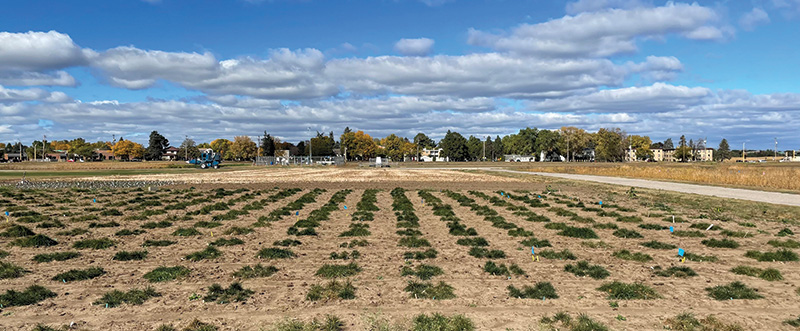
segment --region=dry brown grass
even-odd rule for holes
[[[532,171],[609,176],[665,180],[716,185],[800,192],[800,181],[789,179],[794,178],[800,178],[800,164],[782,163],[756,164],[719,163],[709,164],[653,163],[627,163],[623,164],[603,163],[588,163],[550,164],[533,164],[526,169]]]
[[[141,162],[128,162],[104,161],[102,162],[86,162],[82,163],[78,162],[28,162],[0,164],[0,170],[41,170],[45,171],[62,170],[101,170],[140,169],[156,169],[165,168],[171,165],[182,165],[186,163],[182,162],[157,161]]]

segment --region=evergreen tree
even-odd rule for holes
[[[261,156],[274,156],[275,150],[275,143],[274,138],[265,131],[264,132],[264,136],[260,139]]]
[[[165,151],[169,146],[169,142],[164,136],[160,134],[156,131],[152,131],[149,137],[149,144],[146,150],[145,155],[145,160],[160,160]]]
[[[664,149],[673,149],[675,148],[673,142],[671,138],[669,138],[664,141],[663,146]]]
[[[679,142],[679,146],[675,151],[675,158],[682,162],[686,162],[691,158],[692,152],[690,147],[688,146],[684,135],[682,135]]]
[[[721,141],[715,154],[715,160],[720,161],[724,161],[728,159],[731,159],[732,155],[730,148],[730,147],[727,140],[723,138]]]
[[[443,150],[442,153],[442,157],[448,157],[450,161],[462,161],[468,158],[467,140],[460,134],[456,132],[451,132],[449,129],[445,136],[440,142],[440,146]]]

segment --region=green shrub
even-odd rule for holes
[[[407,228],[405,229],[396,231],[396,234],[402,236],[421,236],[422,234],[422,232],[416,229],[413,229]]]
[[[63,261],[79,257],[82,255],[77,252],[67,252],[45,253],[34,256],[32,260],[36,262],[41,263],[56,261]]]
[[[665,230],[669,228],[670,227],[659,225],[660,224],[648,223],[644,223],[638,225],[639,228],[649,230]]]
[[[705,288],[709,296],[717,300],[749,299],[760,299],[764,297],[756,293],[757,291],[748,287],[744,284],[738,281],[723,285]]]
[[[544,226],[546,229],[555,230],[563,230],[569,227],[568,226],[566,223],[560,222],[552,222],[554,223],[549,223]]]
[[[0,261],[0,279],[7,279],[16,278],[20,277],[29,272],[23,268],[18,266],[11,263],[4,262]]]
[[[612,229],[614,230],[619,229],[619,226],[613,223],[598,223],[593,225],[593,227],[597,229]]]
[[[787,228],[783,228],[785,229],[780,230],[776,235],[780,237],[789,236],[794,235],[794,233],[791,229]]]
[[[103,228],[116,227],[120,226],[120,224],[114,221],[109,221],[111,222],[99,223],[93,222],[88,225],[89,228]]]
[[[558,329],[552,326],[557,322],[560,322],[566,329],[573,331],[608,331],[607,327],[601,323],[597,322],[593,320],[585,314],[580,314],[577,319],[572,319],[566,312],[560,312],[551,317],[543,317],[540,322],[549,325],[551,329]]]
[[[116,290],[106,293],[98,300],[93,303],[96,305],[105,305],[109,308],[117,307],[124,303],[135,305],[140,305],[152,297],[158,297],[162,295],[150,287],[148,287],[143,290],[137,289],[132,289],[126,292]]]
[[[213,242],[209,243],[209,245],[216,246],[230,246],[243,245],[244,241],[240,239],[236,238],[219,238]]]
[[[544,239],[545,240],[540,240],[533,237],[529,237],[524,240],[521,241],[520,244],[527,247],[552,247],[552,246],[548,240]]]
[[[717,262],[718,258],[716,256],[712,255],[702,255],[691,253],[685,252],[684,256],[688,261],[701,262]]]
[[[455,288],[441,281],[435,285],[425,282],[423,283],[419,282],[409,281],[407,286],[403,289],[410,293],[412,298],[443,300],[452,299],[456,297],[453,292]]]
[[[489,246],[488,242],[485,238],[481,237],[471,237],[469,238],[459,238],[456,243],[459,245],[468,246]]]
[[[445,316],[438,313],[435,313],[429,317],[423,313],[414,317],[412,330],[417,331],[470,331],[475,330],[474,323],[468,318],[462,315],[454,315],[450,317]]]
[[[797,328],[800,328],[800,317],[799,315],[797,319],[792,319],[784,320],[782,324],[790,326]]]
[[[741,265],[731,269],[731,273],[732,272],[736,274],[749,276],[754,277],[758,277],[768,281],[773,281],[784,280],[779,270],[772,268],[767,269],[763,269],[747,266]]]
[[[665,322],[666,326],[664,327],[672,330],[683,331],[706,331],[704,330],[712,331],[716,330],[723,331],[744,331],[744,328],[736,324],[726,324],[718,320],[712,315],[699,320],[691,313],[683,313],[673,318],[667,319]]]
[[[6,229],[4,232],[0,233],[0,237],[9,237],[14,238],[23,237],[27,237],[35,235],[33,231],[26,227],[21,225],[14,224]]]
[[[35,234],[37,235],[15,239],[11,244],[12,246],[27,247],[48,247],[57,245],[57,241],[44,235],[40,234]]]
[[[300,241],[292,239],[283,239],[285,240],[278,241],[274,241],[273,244],[275,246],[282,246],[287,247],[294,246],[298,246],[302,244]]]
[[[97,250],[102,249],[106,249],[115,246],[115,242],[113,240],[106,238],[99,239],[87,239],[78,241],[73,244],[73,248],[80,249],[93,249]]]
[[[286,319],[280,322],[274,324],[270,331],[314,331],[318,330],[325,331],[340,331],[344,330],[344,324],[338,317],[331,315],[326,315],[324,321],[319,321],[315,318],[309,322],[305,322],[294,319]]]
[[[617,281],[610,283],[606,283],[599,287],[597,290],[608,293],[607,299],[612,300],[635,300],[639,299],[648,300],[661,298],[661,296],[654,290],[648,286],[640,283],[624,283]]]
[[[400,239],[398,245],[412,248],[423,247],[430,247],[430,245],[429,241],[423,238],[415,237],[411,236],[413,237],[404,237]],[[459,239],[459,240],[466,239],[468,238],[461,238],[463,239]]]
[[[509,270],[515,275],[522,276],[526,275],[525,271],[520,267],[516,264],[511,264],[513,265],[509,266]]]
[[[191,253],[185,256],[186,259],[195,262],[200,261],[206,259],[215,259],[221,256],[222,252],[217,249],[216,247],[212,246],[208,246],[203,250]]]
[[[732,248],[734,249],[739,247],[741,245],[735,241],[728,239],[717,240],[712,238],[713,239],[708,239],[701,241],[702,244],[709,247],[720,248]]]
[[[636,231],[628,229],[622,228],[615,230],[612,234],[617,237],[622,238],[644,238],[641,234]]]
[[[428,280],[436,276],[444,274],[443,270],[440,267],[431,265],[424,264],[420,264],[413,268],[406,266],[403,267],[401,271],[401,276],[405,276],[410,275],[415,276],[423,280]]]
[[[800,242],[790,239],[784,240],[786,241],[772,240],[768,241],[768,244],[774,247],[779,248],[788,248],[793,249],[800,248]]]
[[[603,279],[609,276],[610,274],[606,269],[599,265],[590,265],[588,261],[578,261],[575,265],[571,264],[566,265],[564,269],[565,271],[573,274],[579,277],[588,276],[594,279]]]
[[[234,277],[242,278],[244,279],[269,277],[278,272],[280,270],[273,266],[269,266],[265,267],[260,264],[258,264],[252,267],[250,266],[245,266],[240,269],[233,274]]]
[[[143,277],[150,282],[164,282],[173,280],[187,276],[191,273],[191,269],[181,266],[176,266],[172,267],[160,266],[145,274]]]
[[[485,258],[494,259],[505,258],[506,254],[501,250],[490,250],[480,247],[472,246],[468,254],[477,258]]]
[[[145,259],[149,252],[145,251],[118,251],[113,258],[113,260],[122,261],[141,260]]]
[[[644,253],[638,252],[633,253],[628,250],[620,250],[613,252],[612,256],[625,260],[635,261],[640,262],[647,262],[652,261],[652,257],[649,255]]]
[[[295,253],[288,249],[274,248],[263,248],[257,253],[257,257],[265,259],[282,259],[296,257]]]
[[[557,294],[555,289],[550,282],[537,282],[533,287],[525,285],[522,289],[518,289],[512,285],[508,285],[507,289],[509,292],[509,296],[513,298],[528,299],[558,299],[559,297]]]
[[[11,254],[10,253],[4,250],[1,250],[0,248],[0,259],[7,257],[7,256]]]
[[[677,266],[673,266],[669,268],[664,270],[659,267],[654,268],[655,270],[654,274],[657,276],[666,277],[676,277],[681,278],[692,277],[697,276],[697,273],[689,267],[685,266],[675,267]]]
[[[62,221],[56,220],[54,221],[48,221],[37,224],[37,228],[63,228],[67,226],[61,222]],[[115,221],[110,223],[115,223],[116,225]],[[90,226],[91,228],[91,223]]]
[[[745,256],[751,258],[755,259],[762,262],[773,261],[782,261],[786,262],[791,261],[798,261],[798,255],[792,251],[787,249],[783,249],[773,252],[763,252],[752,250],[746,252]]]
[[[553,250],[543,250],[538,253],[541,257],[549,259],[570,260],[576,260],[577,258],[572,252],[565,248],[563,251],[557,252]]]
[[[640,243],[640,245],[648,248],[664,250],[668,250],[677,248],[677,246],[670,244],[652,240],[652,241]]]
[[[316,276],[320,276],[326,278],[336,278],[349,277],[354,275],[362,271],[362,270],[354,261],[346,265],[334,265],[326,264],[319,268],[315,274]]]
[[[334,252],[333,251],[330,255],[330,259],[335,260],[343,260],[356,259],[360,257],[361,255],[359,251],[355,250],[351,251],[353,252],[346,252],[346,251],[338,253]]]
[[[145,240],[142,246],[145,247],[163,247],[172,245],[178,242],[174,241],[166,240],[151,240],[147,239],[149,240]]]
[[[7,290],[4,294],[0,294],[0,306],[4,307],[4,308],[16,306],[22,306],[35,304],[49,298],[56,297],[57,294],[42,286],[38,285],[31,285],[21,292],[13,290]]]
[[[755,267],[740,265],[730,270],[734,273],[741,275],[745,275],[749,276],[756,277],[762,272],[762,269]]]
[[[431,248],[424,251],[416,251],[404,252],[403,258],[407,260],[412,259],[419,260],[428,259],[432,259],[437,257],[438,253],[435,249]]]
[[[563,236],[578,238],[587,239],[595,239],[599,238],[595,232],[591,228],[571,227],[572,226],[565,228],[556,234]]]
[[[248,234],[253,232],[255,231],[251,228],[241,227],[237,227],[235,226],[225,230],[223,234],[228,235],[243,235]]]
[[[171,234],[174,236],[194,236],[201,235],[201,232],[195,228],[184,228],[180,227]]]
[[[630,223],[639,223],[643,222],[642,218],[638,216],[618,216],[616,220],[617,222]]]
[[[118,231],[114,234],[117,236],[124,236],[137,235],[142,234],[147,232],[144,231],[139,229],[131,230],[127,229],[123,229],[123,230]]]
[[[500,264],[499,266],[493,262],[491,261],[487,261],[484,266],[484,271],[492,275],[496,275],[505,276],[507,277],[510,276],[510,272],[508,268],[505,264]]]
[[[349,225],[349,229],[338,236],[343,237],[351,237],[368,236],[372,233],[368,229],[370,225],[359,223],[354,223]]]
[[[161,228],[165,228],[169,227],[173,225],[173,223],[165,220],[161,220],[163,221],[155,222],[148,222],[141,225],[142,228],[149,229]]]
[[[779,270],[773,268],[769,268],[764,270],[759,274],[759,278],[769,281],[776,281],[783,280],[783,278]]]
[[[719,233],[727,237],[744,238],[748,236],[752,237],[753,235],[748,232],[740,231],[723,230]]]
[[[202,300],[209,302],[213,301],[219,304],[222,304],[234,302],[242,302],[247,300],[251,295],[255,293],[253,290],[248,289],[244,289],[240,283],[234,282],[227,288],[223,288],[218,284],[213,284],[209,288],[208,294]]]
[[[678,237],[706,237],[704,236],[706,235],[699,231],[693,230],[694,231],[682,230],[673,230],[675,231],[671,234]]]
[[[52,278],[52,280],[66,282],[92,279],[100,276],[106,273],[103,268],[96,267],[92,267],[87,269],[72,269],[66,272],[58,274]]]
[[[350,281],[340,282],[334,280],[324,285],[315,284],[311,286],[309,292],[306,296],[306,299],[310,301],[315,301],[324,300],[326,301],[338,299],[348,300],[356,298],[356,289]]]

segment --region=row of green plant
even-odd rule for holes
[[[307,235],[317,235],[315,228],[321,225],[321,222],[328,221],[330,218],[330,213],[339,209],[341,205],[352,191],[349,188],[344,190],[341,190],[332,195],[328,202],[322,206],[310,212],[308,217],[299,220],[287,230],[287,234],[300,236]]]

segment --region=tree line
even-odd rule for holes
[[[177,148],[176,158],[180,160],[198,158],[202,149],[212,149],[220,154],[224,160],[235,161],[253,160],[257,156],[277,156],[285,151],[294,156],[332,156],[337,154],[345,156],[348,161],[366,160],[378,156],[399,160],[421,155],[423,149],[441,148],[440,157],[453,161],[502,160],[504,155],[531,155],[537,160],[562,158],[574,161],[594,159],[598,161],[618,162],[626,160],[627,151],[635,151],[634,155],[637,160],[653,159],[653,149],[674,149],[675,157],[680,161],[697,160],[698,151],[706,148],[704,139],[686,141],[685,136],[681,136],[677,148],[670,137],[662,142],[652,142],[649,136],[629,135],[619,128],[602,128],[594,133],[570,125],[556,130],[526,128],[505,136],[465,137],[458,132],[448,131],[440,141],[433,140],[424,133],[419,133],[411,139],[393,134],[383,138],[375,138],[362,131],[354,131],[347,127],[337,139],[332,131],[326,134],[319,131],[309,139],[294,143],[284,141],[265,132],[254,141],[250,136],[235,136],[233,140],[221,138],[199,144],[187,136]],[[89,159],[96,158],[98,150],[110,150],[117,159],[128,160],[140,159],[149,160],[160,160],[170,145],[169,139],[154,130],[150,135],[147,147],[121,137],[111,142],[88,142],[81,138],[48,142],[34,141],[29,147],[19,144],[0,144],[0,153],[16,153],[21,146],[28,156],[40,158],[58,151],[64,151],[72,156]],[[727,140],[723,139],[714,154],[716,160],[729,159],[735,155],[729,148]]]

